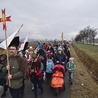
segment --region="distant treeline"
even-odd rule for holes
[[[90,26],[87,26],[87,27],[80,31],[79,34],[75,37],[75,41],[78,42],[90,44],[93,43],[94,45],[95,41],[95,38],[98,32],[96,28],[93,27],[92,29]]]

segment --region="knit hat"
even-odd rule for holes
[[[70,57],[72,58],[69,58],[69,62],[70,61],[73,63],[74,58]]]
[[[58,51],[62,51],[62,46],[59,46],[58,49]]]
[[[29,51],[33,51],[33,47],[31,45],[29,48]]]

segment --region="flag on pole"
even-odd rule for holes
[[[19,50],[20,52],[21,50],[25,51],[28,45],[28,35],[23,42],[23,44],[22,42],[20,47]]]
[[[20,39],[19,38],[19,34],[18,36],[17,34],[11,42],[9,46],[10,48],[11,45],[15,45],[15,46],[19,47]]]
[[[19,30],[18,28],[16,31],[7,38],[7,48],[11,43],[12,41],[15,37]],[[0,48],[6,49],[6,40],[4,40],[4,41],[0,43]]]
[[[0,22],[4,23],[3,24],[3,30],[6,30],[6,21],[11,21],[10,18],[12,16],[7,16],[7,18],[5,14],[5,10],[6,9],[2,10],[2,18],[0,18]]]
[[[13,33],[6,39],[2,42],[0,44],[0,48],[7,49],[8,46],[13,44],[17,46],[18,48],[19,44],[19,35],[17,34],[20,30],[22,28],[23,24],[22,24],[19,29],[18,29]],[[6,40],[7,42],[7,47],[6,44]]]

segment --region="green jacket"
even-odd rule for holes
[[[26,66],[25,65],[24,58],[21,57],[17,55],[18,56],[10,56],[9,58],[10,72],[11,76],[12,74],[12,79],[10,80],[11,84],[11,85],[8,86],[12,88],[14,89],[17,89],[21,87],[23,84],[23,80],[25,72],[26,67],[25,69]]]
[[[69,61],[66,65],[67,70],[72,71],[70,72],[74,72],[74,71],[76,67],[77,66],[73,63],[69,63]]]

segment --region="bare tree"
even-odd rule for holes
[[[85,43],[86,41],[88,45],[89,42],[90,44],[93,43],[94,45],[95,41],[95,37],[97,34],[97,29],[96,28],[92,28],[89,26],[87,26],[87,27],[80,31],[78,35],[76,36],[75,40],[76,42],[80,42]]]

